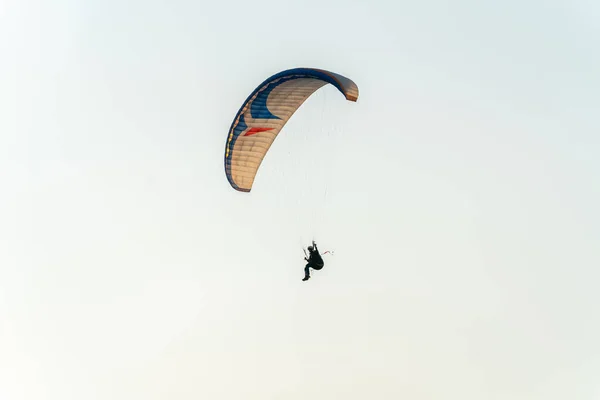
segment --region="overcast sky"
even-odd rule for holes
[[[1,0],[0,9],[0,399],[5,400],[210,400],[400,399],[423,400],[594,400],[600,398],[600,206],[600,4],[591,0],[424,1],[334,0],[281,1],[101,0]],[[298,110],[275,141],[260,168],[251,194],[233,191],[224,175],[223,156],[228,129],[239,107],[253,89],[272,74],[291,67],[319,67],[354,79],[361,93],[356,103],[348,102],[331,84],[319,90]],[[325,252],[325,268],[303,283],[303,247],[314,238]]]

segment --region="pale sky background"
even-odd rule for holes
[[[600,398],[600,51],[600,4],[595,0],[423,1],[234,1],[0,0],[0,400],[189,400],[409,399],[414,400],[596,400]],[[224,176],[223,153],[228,128],[243,99],[264,79],[281,70],[300,66],[328,69],[353,79],[361,89],[358,103],[350,103],[330,85],[318,91],[294,115],[266,156],[251,194],[233,191]],[[336,251],[310,281],[302,283],[302,247],[314,237],[324,250]]]

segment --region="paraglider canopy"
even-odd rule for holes
[[[349,101],[356,102],[358,98],[358,87],[353,81],[341,75],[329,71],[312,68],[296,68],[280,72],[272,76],[259,85],[248,97],[239,110],[234,119],[229,130],[224,154],[225,170],[228,181],[233,188],[242,192],[250,192],[258,169],[271,145],[283,127],[298,108],[317,90],[328,83],[335,86],[345,97]]]

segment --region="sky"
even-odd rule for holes
[[[600,293],[597,289],[600,276],[600,121],[600,5],[592,0],[423,1],[325,0],[290,3],[271,0],[202,2],[182,0],[58,0],[50,1],[1,0],[0,17],[0,400],[324,399],[501,400],[600,399]],[[293,67],[318,67],[350,77],[360,89],[358,102],[348,102],[331,84],[317,91],[290,119],[264,159],[251,193],[233,191],[224,175],[223,158],[227,131],[241,103],[255,87],[272,74]],[[325,268],[303,283],[303,247],[314,239],[325,252]]]

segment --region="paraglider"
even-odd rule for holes
[[[241,192],[250,192],[260,165],[275,139],[287,122],[300,106],[316,91],[327,84],[333,85],[348,101],[356,102],[359,94],[357,85],[350,79],[336,73],[320,69],[310,68],[293,68],[273,75],[261,83],[245,100],[235,116],[228,132],[224,155],[225,174],[232,188]],[[310,278],[310,268],[320,271],[325,265],[314,241],[308,248],[310,255],[305,255],[306,264],[304,282]]]
[[[356,102],[358,98],[358,86],[351,80],[338,74],[324,70],[312,68],[294,68],[277,73],[264,81],[252,92],[244,102],[235,117],[228,132],[224,155],[225,173],[230,184],[235,190],[243,192],[250,192],[252,188],[257,172],[265,156],[273,142],[281,130],[297,109],[316,91],[325,85],[330,84],[337,88],[345,97],[349,101]]]
[[[307,281],[310,277],[310,268],[313,268],[315,270],[320,270],[324,267],[324,263],[323,259],[320,254],[316,244],[314,240],[312,242],[312,246],[308,246],[309,256],[304,258],[308,262],[304,268],[305,274],[303,281]]]

